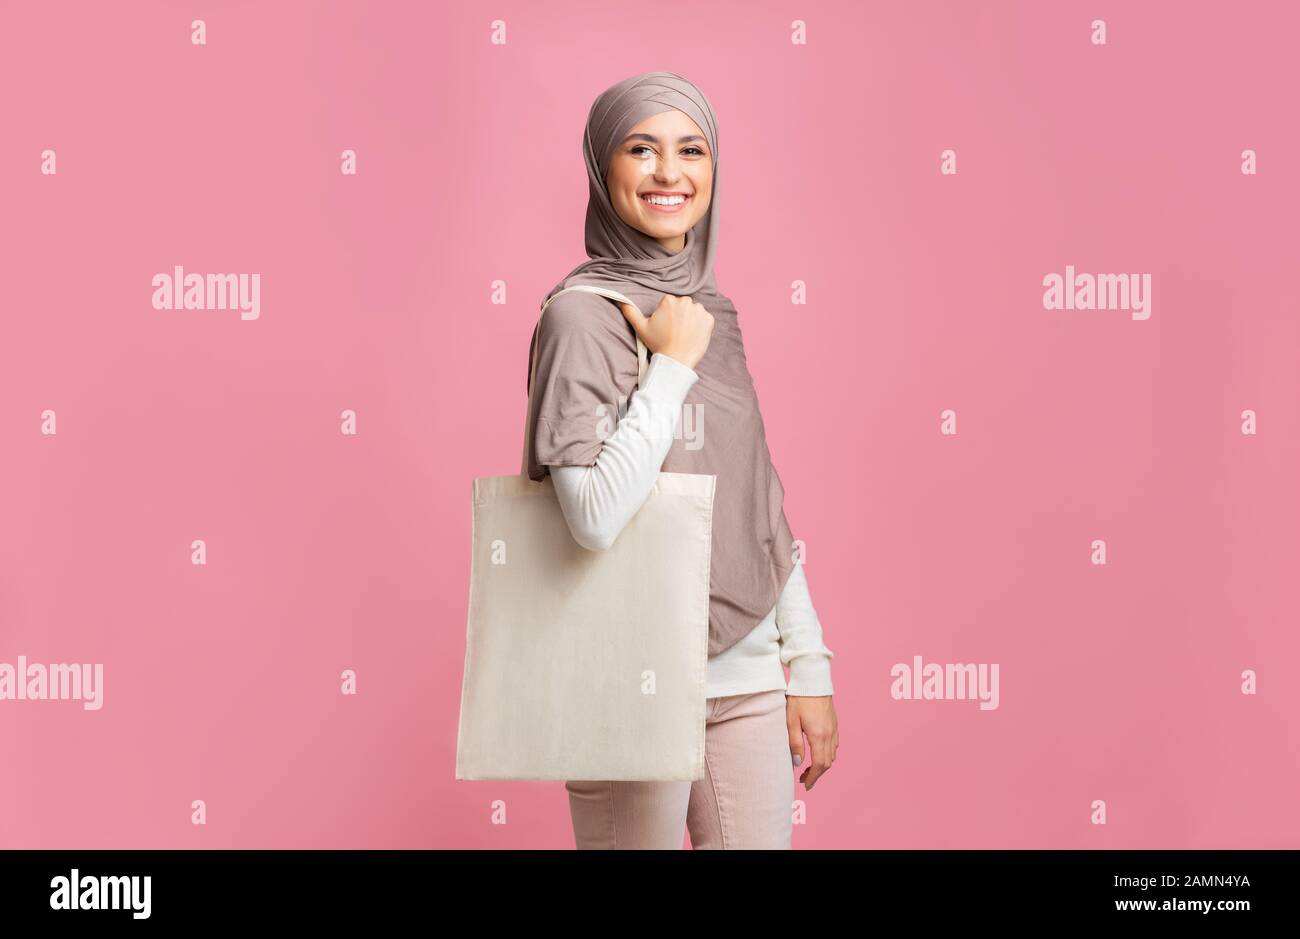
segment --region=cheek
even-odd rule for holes
[[[711,177],[706,177],[701,185],[697,187],[697,192],[708,197],[697,200],[696,212],[697,218],[703,217],[707,212],[712,200]]]
[[[711,194],[712,190],[712,172],[702,172],[694,178],[694,182],[697,192]]]
[[[617,189],[634,198],[642,185],[646,176],[652,174],[655,170],[654,160],[629,158],[620,160],[609,183],[611,190]]]

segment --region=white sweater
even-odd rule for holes
[[[608,548],[646,500],[674,438],[687,392],[700,377],[693,369],[667,355],[652,355],[644,378],[613,433],[604,440],[594,465],[550,465],[556,494],[571,532],[580,545],[596,551]],[[779,689],[795,697],[832,695],[830,660],[833,654],[823,643],[820,623],[810,597],[802,563],[795,567],[774,608],[739,643],[708,659],[706,697],[716,697]],[[782,665],[790,667],[788,685]]]

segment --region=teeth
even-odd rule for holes
[[[684,203],[686,197],[681,195],[673,196],[662,196],[653,195],[641,196],[644,200],[656,205],[678,205]]]

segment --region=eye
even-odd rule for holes
[[[652,152],[652,148],[645,144],[640,144],[629,149],[628,154],[636,156],[641,156],[643,152],[648,153]],[[695,156],[707,156],[706,152],[701,148],[693,145],[682,150],[683,154]]]

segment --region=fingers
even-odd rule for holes
[[[811,791],[822,775],[830,768],[831,762],[829,757],[827,744],[823,741],[820,745],[810,739],[812,746],[812,762],[799,779],[805,784],[806,790]]]
[[[631,304],[619,302],[619,306],[625,317],[632,327],[638,336],[643,336],[643,331],[647,323],[647,319],[636,307]]]
[[[803,731],[797,713],[791,710],[787,710],[787,726],[792,763],[797,766],[803,764],[804,758]]]
[[[807,770],[801,775],[800,779],[810,791],[818,780],[831,766],[834,760],[835,738],[837,731],[829,727],[821,727],[806,731],[810,745],[812,758]]]

